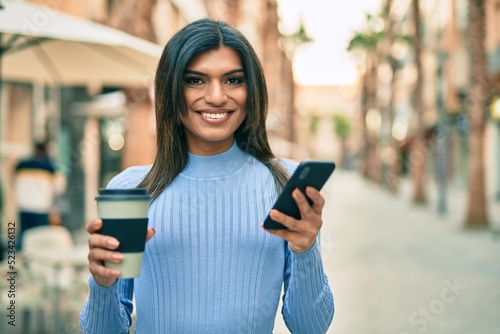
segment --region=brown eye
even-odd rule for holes
[[[245,83],[245,79],[241,77],[232,77],[228,79],[227,82],[232,85],[238,85],[243,84]]]
[[[189,85],[198,85],[203,83],[203,80],[199,78],[195,77],[188,77],[184,79],[184,82]]]

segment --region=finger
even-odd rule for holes
[[[266,229],[262,223],[261,226],[265,231],[266,231],[269,233],[277,236],[288,241],[290,241],[292,232],[293,233],[297,233],[297,232],[285,229]]]
[[[302,219],[299,221],[291,217],[286,215],[275,209],[271,210],[270,215],[271,218],[276,221],[288,228],[288,230],[283,229],[273,230],[271,231],[279,231],[273,234],[277,235],[291,242],[296,242],[296,240],[289,239],[291,238],[303,237],[307,239],[314,238],[318,232],[321,227],[322,223],[320,216],[315,213],[310,207],[309,210],[312,215],[306,216],[302,215]],[[293,233],[286,233],[288,232],[295,232]]]
[[[297,220],[292,217],[288,216],[281,212],[275,209],[272,209],[270,213],[270,218],[274,220],[275,221],[280,223],[286,227],[291,230],[295,230],[297,227]]]
[[[266,229],[262,223],[261,227],[266,231],[271,234],[275,235],[287,241],[289,246],[291,250],[297,253],[301,253],[308,250],[314,242],[314,240],[306,237],[298,232],[289,230],[285,230],[281,229],[271,230]]]
[[[109,268],[104,266],[100,262],[92,261],[93,262],[89,262],[89,270],[96,280],[97,281],[102,281],[101,277],[102,278],[111,278],[116,279],[120,277],[121,271],[117,269],[113,268]],[[104,286],[108,285],[110,284],[105,284],[99,283]]]
[[[106,250],[101,248],[93,248],[93,249],[89,251],[89,255],[88,256],[89,262],[97,262],[103,265],[104,261],[107,261],[115,263],[120,263],[123,261],[124,257],[123,253],[119,252]]]
[[[88,238],[89,249],[94,248],[101,248],[113,250],[118,248],[119,244],[119,241],[115,238],[110,236],[94,233]]]
[[[156,232],[154,228],[148,228],[147,232],[146,241],[148,241],[154,236]]]
[[[315,211],[320,214],[325,204],[325,200],[318,190],[312,187],[308,186],[307,188],[306,186],[306,193],[309,198],[313,201],[313,205],[312,206],[314,210]]]
[[[102,286],[110,286],[116,282],[116,279],[120,277],[121,271],[115,268],[109,268],[104,265],[104,261],[107,261],[115,263],[119,263],[123,261],[124,257],[122,253],[118,252],[109,251],[105,249],[101,248],[90,248],[88,257],[89,263],[89,270],[92,275],[97,283]]]
[[[85,230],[90,234],[97,232],[102,228],[102,220],[97,218],[89,221],[85,226]]]
[[[297,188],[292,192],[292,196],[297,204],[301,214],[301,217],[304,218],[305,216],[309,216],[312,210],[312,208],[309,204],[305,196],[300,190],[300,189]]]
[[[103,261],[107,261],[115,263],[120,263],[123,261],[124,257],[123,253],[114,251],[110,251],[102,248],[94,248],[90,250],[88,256],[89,262],[98,262],[103,263]]]

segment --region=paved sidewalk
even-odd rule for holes
[[[443,334],[500,334],[500,233],[493,231],[500,230],[500,204],[493,203],[489,212],[495,222],[490,230],[465,230],[462,223],[465,210],[465,192],[456,191],[449,193],[449,214],[441,218],[436,212],[434,201],[425,207],[414,207],[410,201],[411,188],[408,182],[404,183],[400,195],[395,196],[378,186],[362,179],[355,173],[336,171],[324,189],[327,205],[324,212],[324,226],[322,232],[322,247],[326,270],[335,296],[336,313],[329,333],[342,334],[407,334],[420,333]],[[277,321],[275,334],[288,333],[281,322]]]

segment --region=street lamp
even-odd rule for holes
[[[500,96],[496,96],[491,104],[491,116],[494,121],[496,121],[497,129],[497,138],[495,147],[497,164],[496,164],[497,173],[496,188],[496,201],[500,203]]]

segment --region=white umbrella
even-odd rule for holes
[[[86,20],[64,14],[50,8],[24,2],[11,0],[0,0],[0,80],[25,81],[34,81],[65,85],[100,84],[117,86],[136,85],[150,85],[162,50],[160,46],[135,37],[118,30]]]

